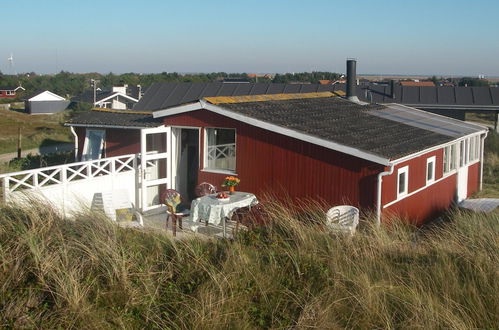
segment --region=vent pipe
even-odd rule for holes
[[[393,99],[395,99],[395,80],[392,79],[390,82],[390,97]]]
[[[356,86],[357,82],[356,75],[356,60],[354,59],[347,59],[346,68],[347,79],[346,86],[346,95],[347,99],[352,101],[357,102],[359,101],[356,95]]]

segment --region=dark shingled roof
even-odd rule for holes
[[[18,87],[6,86],[0,86],[0,90],[3,91],[12,91],[16,89]]]
[[[198,83],[187,83],[167,82],[165,83],[156,83],[150,86],[146,91],[144,95],[134,107],[135,111],[154,111],[196,101],[205,97],[222,96],[261,95],[271,94],[306,93],[332,91],[335,85],[305,84],[256,83],[226,83],[220,82]]]
[[[373,115],[372,113],[385,107],[378,105],[359,105],[337,97],[328,97],[324,98],[318,98],[283,100],[259,102],[231,103],[218,104],[219,107],[247,116],[283,127],[355,148],[392,160],[438,145],[451,141],[455,138]]]
[[[104,126],[131,127],[144,128],[162,126],[162,118],[154,119],[150,113],[138,114],[137,113],[115,112],[95,110],[80,113],[67,122],[66,125],[73,126],[99,127]]]

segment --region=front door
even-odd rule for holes
[[[141,198],[140,202],[142,211],[143,212],[157,208],[161,206],[160,195],[166,189],[171,188],[171,179],[169,173],[171,173],[169,161],[170,151],[170,145],[171,131],[170,127],[157,127],[159,128],[141,129],[141,147],[140,176],[139,181],[141,190],[140,193]]]
[[[199,128],[188,128],[172,127],[172,152],[171,156],[172,170],[172,185],[182,196],[184,201],[188,202],[195,198],[195,188],[198,181],[199,159]]]

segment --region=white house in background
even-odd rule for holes
[[[46,91],[38,92],[32,94],[25,99],[25,109],[31,114],[46,114],[57,113],[65,110],[71,101],[47,90]]]
[[[94,104],[95,107],[104,108],[108,108],[121,110],[130,109],[138,102],[138,98],[133,97],[127,94],[127,90],[128,86],[124,85],[125,86],[116,86],[112,87],[112,91],[105,95],[101,98],[96,100]]]

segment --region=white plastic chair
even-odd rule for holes
[[[142,215],[135,208],[130,199],[128,191],[124,189],[119,189],[119,190],[99,192],[94,194],[90,210],[104,212],[111,220],[118,222],[118,224],[123,226],[140,227],[144,226]],[[135,221],[119,221],[119,218],[131,218],[135,215]]]
[[[327,227],[333,231],[348,233],[352,235],[354,234],[358,225],[359,221],[359,211],[356,207],[347,205],[341,205],[329,209],[326,215],[326,223]]]

